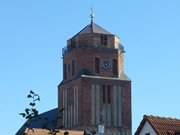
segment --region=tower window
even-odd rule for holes
[[[63,73],[64,79],[67,79],[67,65],[65,64],[63,65],[64,71],[63,69],[64,72]]]
[[[105,85],[103,85],[102,88],[102,92],[103,96],[102,94],[103,98],[103,103],[106,103],[106,92]]]
[[[100,59],[96,57],[95,60],[95,71],[96,73],[100,73]]]
[[[107,44],[107,39],[108,41],[107,35],[101,35],[101,44],[106,46]]]
[[[74,75],[75,71],[75,62],[76,61],[72,60],[72,77]]]
[[[111,102],[111,86],[109,85],[102,85],[102,100],[104,104],[110,104]]]
[[[111,103],[111,92],[110,85],[107,85],[107,103]]]
[[[70,64],[68,64],[68,76],[70,73]]]
[[[71,44],[71,48],[75,48],[75,41],[71,39],[70,42]]]
[[[117,76],[118,74],[118,68],[117,59],[113,59],[113,75]]]

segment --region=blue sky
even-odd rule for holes
[[[0,0],[0,89],[1,93],[0,98],[0,116],[1,122],[0,130],[2,135],[10,135],[15,133],[24,121],[18,114],[27,106],[28,102],[26,96],[30,89],[34,90],[41,95],[41,102],[37,105],[41,113],[57,106],[57,85],[62,79],[62,67],[61,50],[66,44],[66,40],[78,32],[91,21],[89,17],[91,7],[95,8],[95,22],[110,31],[120,36],[122,43],[126,49],[125,60],[125,68],[126,72],[132,81],[132,115],[133,133],[137,127],[144,114],[149,114],[172,117],[180,118],[179,97],[180,99],[180,7],[180,0],[170,0],[128,0],[124,1],[120,0],[113,0],[109,1],[103,0],[40,0]]]

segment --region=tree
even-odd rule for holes
[[[30,128],[30,125],[32,121],[36,119],[39,113],[37,109],[36,110],[36,105],[39,100],[40,102],[40,96],[31,90],[30,89],[29,95],[28,93],[27,98],[31,100],[28,106],[28,108],[27,106],[24,110],[24,112],[18,114],[20,115],[24,118],[25,118],[27,122],[26,122],[24,126],[25,126],[26,129],[28,126],[28,130],[32,130],[34,129]]]
[[[48,125],[49,123],[54,124],[56,124],[52,122],[54,121],[48,121],[50,120],[46,117],[40,117],[38,109],[36,108],[37,102],[41,101],[40,100],[40,96],[33,91],[31,89],[29,93],[27,96],[27,98],[31,100],[27,108],[24,109],[24,112],[18,114],[20,115],[24,118],[25,118],[27,122],[25,123],[25,127],[28,128],[28,132],[29,130],[33,130],[34,132],[33,128],[30,128],[30,123],[31,125],[32,121],[37,120],[41,120],[45,121],[43,127],[41,128],[46,129],[50,132],[47,134],[55,135],[60,131],[57,129],[52,128],[54,129],[52,129],[48,128]],[[59,111],[61,112],[64,110],[62,109]]]
[[[37,117],[38,115],[38,110],[36,108],[36,102],[39,101],[40,101],[40,96],[32,91],[31,89],[29,93],[27,96],[27,98],[31,99],[30,104],[29,102],[29,106],[27,109],[26,107],[23,113],[20,113],[21,116],[27,120],[30,120]]]

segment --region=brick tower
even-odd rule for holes
[[[78,33],[67,41],[67,46],[63,50],[63,78],[62,82],[58,85],[58,109],[65,109],[62,113],[62,119],[59,119],[58,126],[62,125],[66,129],[82,129],[97,130],[98,125],[104,125],[105,134],[114,135],[131,135],[131,82],[125,74],[124,69],[124,47],[122,46],[118,37],[102,28],[91,20],[91,23],[84,28]]]

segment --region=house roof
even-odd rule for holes
[[[151,116],[144,115],[144,117],[140,124],[135,133],[135,135],[139,135],[139,134],[145,123],[146,122],[148,121],[149,123],[158,135],[175,135],[175,133],[180,133],[180,119],[171,118],[163,117],[154,116],[150,115]]]
[[[26,134],[27,135],[49,135],[50,131],[45,129],[36,128],[30,129],[27,128],[25,132]],[[84,131],[70,130],[58,130],[60,131],[55,134],[58,135],[64,135],[64,132],[68,132],[69,134],[67,135],[83,135],[84,133]]]
[[[56,128],[56,124],[58,115],[58,108],[57,108],[50,110],[46,112],[40,114],[35,118],[29,121],[26,121],[22,127],[20,128],[16,134],[17,135],[22,135],[26,129],[27,128],[43,128],[54,129]]]

